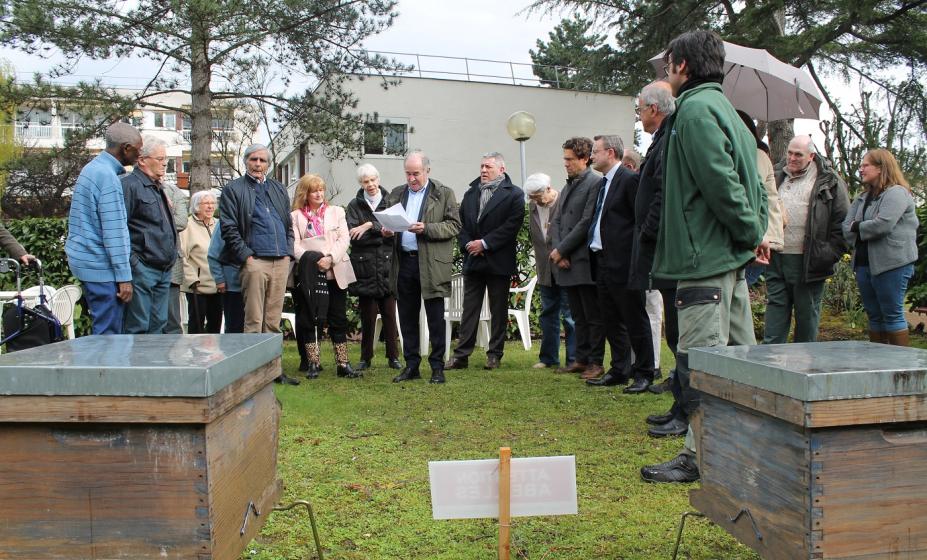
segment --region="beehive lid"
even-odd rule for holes
[[[6,354],[0,355],[0,395],[68,395],[158,397],[208,397],[245,375],[281,355],[283,338],[278,334],[236,334],[166,335],[126,335],[90,336]]]
[[[893,346],[857,341],[828,342],[747,346],[732,346],[689,349],[689,364],[691,369],[759,388],[804,401],[835,400],[925,394],[927,390],[927,350]]]

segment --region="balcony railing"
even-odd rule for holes
[[[34,124],[25,122],[15,122],[15,137],[18,139],[52,139],[53,126],[49,125]]]

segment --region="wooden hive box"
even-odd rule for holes
[[[279,408],[270,382],[280,373],[281,335],[230,334],[226,335],[163,335],[86,337],[0,356],[0,447],[0,543],[0,558],[39,560],[50,559],[159,559],[235,560],[262,526],[280,491],[276,465]]]
[[[694,421],[702,488],[690,492],[691,504],[766,559],[802,559],[913,560],[927,557],[927,351],[861,342],[829,342],[821,343],[707,348],[691,350],[692,383],[704,396]]]

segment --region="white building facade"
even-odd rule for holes
[[[521,169],[518,143],[507,134],[506,125],[509,116],[516,111],[527,111],[535,116],[537,133],[526,143],[527,176],[538,171],[548,174],[557,189],[565,183],[566,175],[562,162],[562,144],[568,137],[618,134],[629,147],[634,145],[635,100],[626,96],[529,86],[434,78],[403,77],[400,85],[384,90],[378,78],[348,76],[346,85],[359,100],[356,112],[378,116],[365,127],[364,152],[357,163],[351,160],[331,160],[324,157],[322,147],[301,142],[286,126],[275,138],[275,175],[292,189],[300,176],[306,172],[320,175],[328,185],[328,194],[336,204],[346,204],[357,193],[356,166],[360,163],[372,163],[380,172],[382,186],[388,189],[404,183],[403,154],[413,150],[423,150],[431,160],[431,176],[453,188],[459,201],[471,182],[478,177],[481,155],[496,150],[505,156],[507,171],[515,184],[521,184]]]

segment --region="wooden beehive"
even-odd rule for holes
[[[0,558],[33,559],[158,559],[235,560],[261,527],[280,492],[276,463],[279,410],[270,381],[280,372],[280,335],[179,335],[87,337],[0,356],[0,428],[0,499],[8,506],[0,509]]]
[[[766,559],[807,559],[910,560],[927,558],[927,415],[927,351],[861,342],[818,343],[696,349],[691,352],[692,384],[704,394],[694,424],[702,488],[690,492],[691,504]]]

